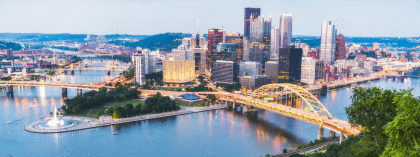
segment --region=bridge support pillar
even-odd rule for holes
[[[244,115],[246,112],[249,112],[249,107],[247,105],[243,105],[243,108],[242,111]]]
[[[62,88],[62,96],[63,98],[67,98],[67,88]]]
[[[404,82],[404,77],[401,77],[401,82]]]
[[[14,95],[13,86],[6,86],[6,92],[8,97],[10,94],[10,97],[14,97]]]
[[[71,70],[71,75],[74,75],[74,70]]]
[[[110,75],[110,71],[109,72],[108,70],[107,75]]]
[[[344,139],[345,139],[343,131],[342,130],[339,138],[339,143],[341,144]]]
[[[334,131],[330,130],[330,139],[334,139],[335,138],[335,134],[336,134]]]
[[[324,129],[321,125],[318,129],[318,135],[317,139],[320,140],[322,140],[323,139]]]
[[[82,94],[82,89],[77,89],[77,95]]]
[[[393,77],[393,81],[397,80],[396,79],[396,77]]]
[[[232,109],[235,110],[236,109],[235,106],[235,99],[232,104]]]

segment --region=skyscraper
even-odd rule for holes
[[[331,25],[331,21],[324,21],[322,22],[321,37],[321,47],[319,56],[319,60],[330,63],[334,63],[336,46],[336,30],[334,25]]]
[[[271,30],[271,44],[270,49],[271,49],[270,51],[272,54],[276,54],[272,56],[276,56],[278,55],[279,47],[279,29],[273,28]]]
[[[284,14],[280,17],[279,36],[280,34],[279,41],[279,48],[286,48],[290,45],[292,37],[292,18],[291,14]]]
[[[261,9],[259,8],[245,8],[244,17],[244,37],[248,40],[250,33],[250,26],[251,16],[255,18],[260,16],[260,13]]]
[[[143,85],[145,82],[145,58],[143,54],[142,55],[142,50],[139,50],[138,53],[132,56],[132,60],[135,68],[135,82],[139,84],[139,85]]]
[[[221,29],[215,29],[217,28],[209,29],[208,32],[208,51],[206,55],[207,56],[207,68],[211,68],[211,65],[208,64],[208,62],[213,61],[211,60],[211,56],[210,54],[215,50],[216,50],[218,44],[223,42],[226,41],[226,33],[223,28]]]
[[[311,85],[315,83],[315,75],[316,59],[312,59],[311,57],[304,57],[302,58],[301,75],[301,82],[306,83]]]
[[[271,16],[268,20],[264,20],[264,16],[263,16],[256,18],[250,22],[249,51],[248,57],[249,61],[256,61],[262,64],[263,64],[267,61],[268,61],[270,55],[271,25]]]
[[[278,74],[278,83],[299,83],[301,78],[301,71],[302,53],[302,49],[300,48],[296,48],[292,46],[291,46],[287,48],[280,48],[279,51],[279,65]]]
[[[346,53],[345,38],[341,33],[336,36],[336,47],[335,60],[344,60],[346,57],[347,51]]]

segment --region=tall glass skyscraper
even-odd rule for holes
[[[270,50],[271,48],[270,52],[273,54],[276,54],[272,56],[278,56],[279,46],[279,29],[273,28],[271,30],[271,43]]]
[[[256,61],[262,64],[264,64],[269,59],[270,55],[271,27],[271,21],[272,23],[271,15],[268,20],[264,20],[264,16],[262,16],[251,20],[250,27],[249,46],[249,50],[248,57],[249,61]]]
[[[256,18],[260,16],[261,9],[259,8],[245,8],[244,17],[244,37],[247,39],[249,39],[250,31],[250,27],[251,15],[254,18]]]
[[[334,63],[336,46],[336,30],[334,25],[331,25],[331,21],[324,21],[322,22],[321,37],[321,44],[319,56],[319,60],[332,64]]]
[[[279,41],[279,48],[286,48],[290,45],[292,37],[292,15],[290,14],[284,14],[280,17],[279,36],[280,34]]]

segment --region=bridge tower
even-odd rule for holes
[[[110,64],[108,64],[108,68],[107,75],[110,75]]]
[[[70,66],[71,74],[72,75],[74,75],[74,66],[73,62]]]

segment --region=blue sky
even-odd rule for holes
[[[219,28],[223,25],[227,32],[243,32],[244,7],[261,7],[261,12],[267,19],[271,14],[273,21],[273,26],[278,28],[280,15],[284,13],[290,13],[293,17],[293,35],[310,35],[319,36],[321,32],[321,24],[322,20],[328,20],[335,24],[339,31],[346,36],[389,37],[411,37],[420,36],[420,0],[297,0],[167,0],[35,0],[0,0],[0,32],[21,33],[54,33],[113,34],[121,34],[150,35],[167,32],[175,32],[192,33],[199,18],[199,26],[204,33],[210,28]]]

